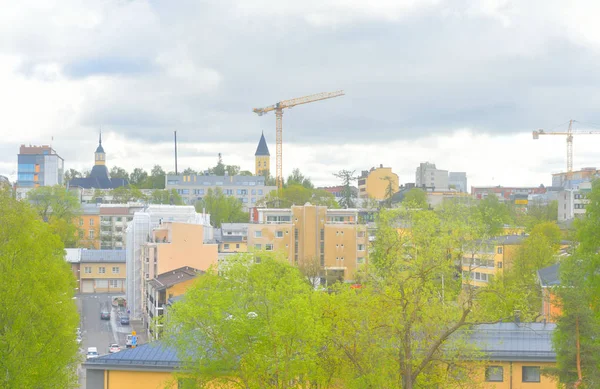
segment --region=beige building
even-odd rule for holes
[[[71,265],[72,270],[77,279],[79,291],[81,293],[125,293],[126,267],[126,259],[125,252],[121,250],[91,250],[78,248],[76,249],[66,249],[66,259]]]
[[[377,168],[372,168],[368,171],[363,171],[358,181],[359,198],[372,198],[379,201],[387,199],[387,193],[389,192],[388,187],[391,183],[391,196],[399,191],[399,178],[397,174],[393,173],[391,168],[381,165]]]
[[[148,282],[161,275],[177,269],[188,267],[201,271],[206,271],[212,266],[218,266],[218,244],[205,243],[204,236],[204,226],[199,224],[165,222],[153,229],[147,242],[141,246],[141,257],[140,257],[142,273],[141,275],[142,285],[139,285],[142,297],[147,295]],[[142,298],[140,310],[144,315],[148,312],[147,299]],[[146,316],[146,325],[149,323]]]
[[[482,242],[476,249],[465,251],[462,261],[462,272],[463,284],[467,284],[479,287],[483,286],[487,286],[492,279],[499,274],[503,274],[505,268],[510,267],[517,253],[519,247],[527,236],[523,235],[507,235]]]
[[[358,222],[358,209],[328,209],[324,206],[316,206],[307,204],[303,206],[294,206],[290,209],[257,209],[253,221],[248,227],[248,244],[249,250],[279,251],[284,253],[290,263],[297,265],[317,264],[320,269],[318,276],[320,281],[343,280],[350,281],[354,279],[357,270],[368,262],[368,243],[367,226]]]

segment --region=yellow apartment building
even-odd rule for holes
[[[391,168],[381,165],[377,168],[372,168],[368,171],[362,171],[361,175],[358,179],[359,198],[372,198],[380,201],[386,199],[386,192],[387,192],[390,181],[392,185],[392,195],[398,192],[399,188],[399,178],[397,174],[392,172]]]
[[[544,368],[556,366],[556,355],[552,347],[552,333],[556,326],[552,324],[511,322],[476,326],[464,334],[467,341],[475,346],[479,353],[476,362],[463,361],[471,364],[470,383],[479,384],[478,388],[487,389],[555,389],[559,386],[554,379],[544,375]],[[137,389],[156,388],[177,389],[173,374],[181,365],[175,349],[159,341],[155,341],[130,349],[86,361],[83,366],[86,370],[86,389]]]
[[[77,228],[78,239],[77,244],[79,248],[96,249],[100,249],[100,206],[93,204],[83,204],[82,207],[81,214],[73,220],[73,222]]]
[[[80,293],[125,293],[126,269],[126,260],[125,251],[119,250],[94,250],[77,248],[75,249],[66,249],[66,260],[71,264],[71,268],[77,280]]]
[[[485,286],[497,275],[503,273],[505,268],[509,267],[514,259],[519,247],[527,236],[521,235],[507,235],[481,242],[475,247],[471,249],[464,249],[462,261],[462,272],[463,284],[468,284],[479,287]]]
[[[196,277],[204,272],[187,266],[182,268],[177,269],[160,274],[152,280],[146,281],[146,285],[145,308],[144,313],[146,317],[144,321],[148,324],[147,329],[149,339],[157,339],[160,335],[160,327],[164,326],[153,319],[164,315],[164,308],[169,299],[184,295],[187,290],[194,282]]]
[[[320,281],[326,281],[341,280],[350,281],[354,279],[357,270],[368,263],[368,244],[367,225],[359,224],[358,209],[328,209],[324,206],[318,206],[307,204],[303,206],[293,206],[289,209],[257,209],[255,219],[248,226],[248,245],[250,250],[281,251],[291,264],[298,265],[317,262],[321,268]]]
[[[166,222],[152,229],[149,241],[142,245],[140,252],[141,285],[135,287],[141,288],[141,297],[146,295],[147,281],[174,270],[187,267],[206,272],[212,266],[218,266],[218,245],[214,243],[204,243],[204,225],[195,224]],[[139,308],[142,312],[146,312],[146,305],[144,297],[142,297]]]
[[[243,252],[248,252],[247,236],[248,228],[248,223],[223,223],[220,231],[221,233],[218,239],[219,253],[229,254]]]

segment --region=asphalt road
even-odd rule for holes
[[[116,297],[123,297],[125,296],[110,294],[79,294],[77,297],[77,304],[80,314],[80,326],[82,333],[82,341],[80,348],[84,361],[88,347],[96,347],[100,355],[108,354],[109,345],[112,343],[118,343],[125,350],[126,335],[130,334],[132,330],[131,326],[127,325],[121,325],[117,318],[117,311],[112,306],[111,302]],[[111,320],[103,320],[100,318],[102,305],[105,304],[111,309]],[[79,374],[81,387],[84,387],[85,377],[85,373],[84,369],[80,369]]]

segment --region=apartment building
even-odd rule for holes
[[[583,218],[585,215],[585,207],[590,201],[587,197],[592,188],[592,182],[588,181],[586,182],[582,182],[576,185],[571,189],[567,189],[563,190],[558,193],[558,222],[566,222],[578,218]]]
[[[193,224],[161,221],[150,233],[146,242],[141,245],[141,255],[139,259],[141,271],[141,284],[134,286],[141,289],[141,296],[148,296],[151,286],[156,292],[156,288],[148,283],[164,274],[187,267],[200,271],[205,271],[214,266],[218,266],[218,245],[213,242],[206,242],[203,224]],[[144,315],[146,328],[150,331],[152,305],[146,297],[141,302],[140,308]],[[162,313],[162,305],[158,310]]]
[[[318,206],[307,204],[303,206],[293,206],[289,209],[257,209],[248,227],[248,245],[250,249],[282,252],[291,264],[300,265],[314,261],[318,263],[321,269],[319,276],[322,283],[337,280],[353,281],[357,270],[368,262],[368,242],[367,225],[359,223],[359,209],[328,209],[324,206]]]
[[[179,296],[183,296],[187,290],[193,283],[198,275],[205,272],[186,266],[184,267],[168,271],[157,276],[146,283],[145,294],[145,298],[146,320],[148,324],[148,339],[155,340],[159,338],[163,324],[153,319],[165,315],[165,307],[169,300]]]
[[[194,239],[209,242],[214,239],[213,229],[210,225],[210,215],[196,213],[194,206],[153,205],[149,205],[142,210],[135,212],[132,221],[128,223],[126,231],[127,238],[125,247],[127,262],[127,297],[132,318],[142,319],[142,304],[143,298],[142,291],[145,278],[144,269],[142,265],[145,258],[142,248],[153,236],[153,230],[164,222],[194,224],[203,226],[203,235],[193,237]],[[157,269],[154,274],[158,274],[162,270]],[[177,267],[188,265],[184,264]]]
[[[431,188],[435,191],[448,191],[449,179],[448,171],[446,170],[437,169],[435,164],[427,162],[423,162],[416,168],[415,181],[415,186],[421,188]]]
[[[78,240],[78,247],[92,249],[100,249],[100,207],[93,204],[83,204],[81,208],[81,215],[74,220],[77,228]],[[114,247],[104,247],[107,249],[111,249]]]
[[[144,209],[144,205],[140,204],[102,204],[99,206],[100,226],[100,243],[101,249],[116,249],[123,250],[126,244],[126,230],[128,225],[133,219],[133,215],[138,211]]]
[[[583,182],[587,182],[591,181],[596,178],[600,177],[600,170],[594,167],[587,167],[578,171],[568,172],[564,172],[552,174],[552,187],[559,187],[565,189],[574,189]]]
[[[535,187],[508,187],[497,186],[493,187],[471,187],[471,195],[477,199],[483,199],[492,194],[496,196],[501,201],[512,201],[523,198],[527,200],[528,196],[545,194],[547,192],[547,188],[543,186]]]
[[[463,284],[467,284],[479,287],[486,286],[497,274],[502,274],[505,268],[510,267],[516,255],[518,248],[526,237],[525,235],[507,235],[480,242],[475,248],[465,248],[463,252],[463,257],[461,263]]]
[[[358,179],[358,194],[359,198],[370,198],[381,201],[387,198],[387,195],[389,191],[389,186],[391,183],[391,189],[392,195],[398,192],[399,184],[399,178],[397,174],[392,172],[391,167],[384,167],[381,163],[380,166],[376,168],[374,167],[367,171],[362,171],[361,175]]]
[[[18,162],[18,172],[16,186],[16,191],[17,199],[25,199],[27,191],[40,186],[51,186],[63,184],[64,167],[64,161],[51,146],[46,145],[38,146],[31,146],[21,145],[17,156]]]
[[[125,289],[126,273],[126,259],[125,252],[121,250],[95,250],[77,248],[73,249],[66,249],[66,261],[70,263],[73,272],[77,279],[80,293],[124,293]]]
[[[247,240],[249,223],[223,223],[220,230],[220,235],[217,239],[219,246],[219,253],[230,253],[247,252],[248,250]]]
[[[277,188],[274,186],[267,186],[265,183],[266,178],[263,176],[231,176],[227,175],[223,176],[199,175],[166,175],[166,189],[170,190],[174,188],[187,204],[192,205],[201,200],[207,194],[209,189],[215,190],[219,187],[225,195],[235,197],[242,203],[244,211],[248,211],[249,208],[254,207],[257,202],[269,193]]]

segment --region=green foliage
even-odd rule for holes
[[[184,205],[184,201],[175,189],[167,190],[157,190],[152,191],[149,201],[152,204],[157,204],[178,205]]]
[[[250,171],[246,170],[243,170],[238,173],[241,176],[253,176],[253,175]]]
[[[273,208],[289,208],[293,205],[304,205],[309,202],[313,205],[319,205],[326,206],[329,208],[338,208],[339,206],[332,194],[322,189],[310,189],[297,184],[287,186],[281,190],[274,190],[261,199],[257,204],[260,205],[264,205]]]
[[[410,208],[421,209],[425,209],[428,207],[427,198],[426,192],[419,188],[412,188],[405,194],[403,199],[402,204]]]
[[[292,170],[292,174],[288,176],[285,186],[301,186],[307,189],[313,189],[314,186],[310,178],[303,175],[298,168]]]
[[[0,387],[9,389],[32,388],[77,388],[76,366],[80,357],[75,339],[75,331],[79,321],[76,306],[73,299],[76,283],[69,266],[65,261],[63,244],[47,223],[41,221],[29,204],[13,200],[5,193],[0,192],[0,286],[0,352]]]
[[[240,255],[228,258],[226,266],[220,270],[220,276],[213,272],[200,276],[194,286],[187,292],[184,300],[173,307],[168,330],[180,357],[184,362],[186,373],[182,378],[192,381],[195,388],[231,388],[234,383],[236,387],[251,388],[303,388],[306,383],[321,383],[327,380],[320,359],[325,329],[321,319],[320,301],[324,296],[313,292],[312,288],[304,281],[299,271],[286,262],[262,252],[260,263],[253,263],[252,256]]]
[[[144,170],[140,168],[135,168],[131,174],[130,177],[130,184],[145,189],[150,189],[143,186],[142,186],[146,181],[148,177],[148,173]]]
[[[199,174],[193,169],[189,167],[185,169],[182,174],[185,175],[195,175]]]
[[[343,208],[354,208],[356,205],[356,201],[357,193],[353,189],[351,183],[358,178],[354,175],[356,170],[352,171],[346,170],[342,170],[337,173],[334,173],[334,176],[338,178],[342,181],[342,187],[341,198],[339,201],[339,205]]]
[[[248,222],[249,218],[249,214],[243,211],[242,203],[237,198],[230,196],[224,194],[221,188],[217,188],[215,189],[209,188],[202,200],[196,203],[196,208],[197,212],[202,212],[203,207],[210,216],[211,214],[211,221],[213,226],[217,227],[221,227],[222,223],[229,223]]]
[[[110,171],[110,177],[113,178],[120,178],[124,179],[129,180],[129,174],[126,170],[122,168],[117,166],[113,166]]]
[[[125,204],[130,201],[147,201],[148,199],[141,190],[133,186],[124,186],[113,189],[110,193],[113,199],[113,203],[121,204]],[[156,197],[161,199],[160,202],[165,197],[162,192],[161,195]],[[176,202],[180,202],[181,196],[177,195],[179,198],[174,201]],[[163,205],[163,202],[159,203]]]
[[[58,185],[50,187],[46,186],[36,188],[28,192],[28,199],[40,218],[48,223],[50,229],[60,237],[66,247],[75,247],[77,236],[77,227],[73,222],[79,215],[81,211],[81,206],[77,195],[73,192],[68,191],[63,187]]]
[[[522,215],[515,215],[514,219],[517,225],[525,227],[528,232],[538,224],[548,222],[555,222],[558,218],[558,201],[554,200],[547,204],[543,204],[533,201],[528,204],[526,213]]]
[[[499,235],[502,233],[504,224],[513,224],[513,221],[511,217],[511,212],[508,206],[504,203],[500,202],[498,198],[493,194],[489,194],[488,196],[481,200],[477,206],[483,220],[487,227],[486,233],[491,236]]]
[[[395,189],[394,189],[397,185],[398,184],[394,178],[390,176],[386,176],[381,179],[386,181],[387,183],[384,195],[384,204],[387,208],[391,208],[392,206],[392,199],[395,193]]]
[[[68,169],[64,174],[64,178],[63,183],[64,181],[65,185],[70,181],[75,178],[79,178],[83,177],[81,173],[80,172],[76,170],[71,168],[72,169]]]

